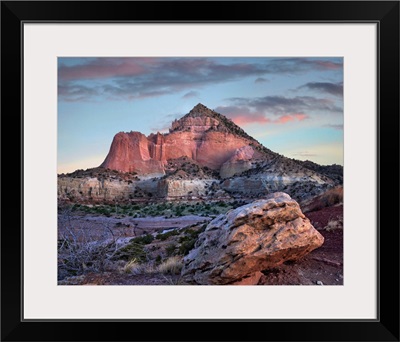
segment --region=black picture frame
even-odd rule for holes
[[[1,1],[1,163],[1,341],[229,341],[399,341],[399,1],[176,1]],[[23,178],[23,170],[22,73],[22,26],[24,22],[59,22],[63,21],[84,22],[222,22],[334,22],[353,23],[376,22],[379,28],[378,47],[378,163],[377,167],[378,173],[378,264],[378,320],[372,320],[267,320],[139,320],[133,321],[105,320],[44,320],[23,321],[22,302],[22,268]]]

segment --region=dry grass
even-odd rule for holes
[[[303,212],[307,212],[316,211],[326,207],[329,207],[343,203],[343,186],[339,186],[328,190],[324,193],[320,195],[315,198],[309,203],[304,206],[303,211]]]
[[[329,231],[340,229],[343,229],[343,218],[339,218],[335,219],[331,219],[329,220],[327,225],[324,228],[324,230]]]
[[[158,267],[158,271],[165,274],[180,274],[181,270],[183,266],[182,262],[182,258],[178,256],[174,256],[170,258],[161,263]]]
[[[137,275],[142,274],[148,274],[155,273],[156,271],[153,266],[152,264],[144,263],[146,264],[140,263],[135,259],[131,259],[133,260],[128,261],[120,270],[121,273],[125,273]]]
[[[178,256],[173,256],[166,260],[156,267],[151,263],[141,263],[135,258],[127,262],[121,267],[119,268],[119,272],[122,273],[138,275],[143,274],[161,273],[175,275],[180,274],[183,265],[182,262],[182,257]]]

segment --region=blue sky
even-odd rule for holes
[[[153,132],[167,132],[171,122],[187,113],[199,102],[230,118],[266,147],[285,156],[302,160],[308,159],[323,165],[334,164],[343,165],[343,59],[338,57],[290,58],[199,57],[167,58],[153,57],[127,58],[69,58],[58,58],[58,173],[62,173],[99,166],[107,155],[114,135],[121,131],[139,131],[147,135]]]

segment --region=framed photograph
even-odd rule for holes
[[[3,1],[1,5],[2,39],[2,119],[1,338],[5,341],[184,341],[333,341],[399,341],[399,1],[267,1],[247,2],[167,1],[157,2],[59,1],[37,2]]]

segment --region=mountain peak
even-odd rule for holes
[[[220,123],[217,117],[218,114],[200,103],[191,109],[189,113],[185,115],[181,118],[172,122],[172,126],[170,132],[179,130],[180,131],[188,131],[204,132],[212,128],[216,130]]]
[[[214,116],[212,115],[216,113],[201,103],[199,103],[191,109],[189,113],[189,115],[193,117],[202,116]]]
[[[211,130],[232,134],[249,140],[253,142],[256,141],[241,128],[235,124],[232,120],[221,114],[215,111],[210,109],[201,103],[199,103],[191,109],[189,113],[178,119],[173,122],[170,129],[170,133],[177,131],[189,131],[201,133]]]

